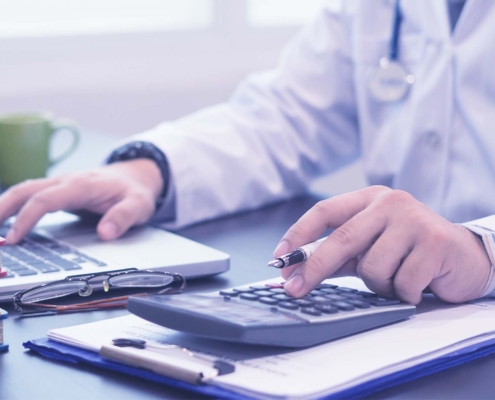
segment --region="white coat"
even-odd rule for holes
[[[396,104],[380,104],[371,98],[367,89],[367,70],[387,54],[391,35],[395,0],[346,0],[332,3],[287,46],[278,68],[252,76],[239,85],[229,102],[209,108],[177,121],[163,124],[131,139],[149,141],[161,148],[168,158],[173,179],[167,209],[160,210],[158,217],[173,214],[175,219],[167,225],[174,228],[237,211],[251,209],[302,193],[313,178],[334,171],[361,157],[369,184],[404,190],[452,222],[463,222],[495,214],[495,2],[488,0],[468,0],[453,32],[450,30],[446,0],[401,0],[403,19],[399,43],[399,60],[416,78],[409,95]]]

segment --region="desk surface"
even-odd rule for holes
[[[105,371],[97,371],[81,366],[72,366],[47,360],[23,350],[22,343],[27,340],[44,336],[49,329],[85,323],[127,314],[123,310],[95,312],[25,319],[16,319],[14,310],[9,305],[7,309],[11,315],[5,322],[5,337],[10,346],[10,352],[0,355],[0,399],[5,400],[45,399],[56,400],[60,399],[85,400],[116,398],[120,400],[135,399],[160,399],[169,398],[186,399],[191,397],[188,393],[170,389],[151,382],[145,382]],[[190,282],[189,289],[194,291],[213,290],[242,284],[277,276],[277,271],[267,269],[265,265],[276,243],[291,223],[316,202],[315,198],[307,197],[272,206],[261,210],[206,223],[182,230],[179,234],[232,254],[231,270],[220,276]],[[446,398],[457,399],[494,397],[495,383],[492,378],[495,367],[495,356],[491,356],[373,395],[374,399],[423,398]]]
[[[83,400],[116,399],[122,400],[139,399],[191,399],[190,393],[170,389],[160,385],[105,371],[98,371],[82,366],[74,366],[47,360],[25,351],[21,345],[24,341],[45,336],[46,332],[51,329],[86,323],[127,314],[125,310],[103,311],[25,319],[17,319],[14,310],[9,306],[3,306],[11,315],[4,323],[5,342],[10,344],[10,351],[0,355],[0,400],[59,399]],[[245,213],[195,226],[179,231],[181,235],[229,253],[231,257],[231,270],[217,277],[189,282],[189,291],[210,291],[278,276],[278,272],[266,267],[276,243],[291,224],[318,200],[313,197],[305,197],[252,212]],[[495,356],[490,356],[372,395],[373,399],[435,398],[464,399],[494,398],[495,381],[492,377],[495,370]],[[64,166],[71,170],[77,170],[77,157],[73,166]],[[86,143],[91,142],[86,135]],[[80,157],[86,153],[81,150]]]

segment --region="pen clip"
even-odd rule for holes
[[[137,339],[123,338],[112,339],[113,345],[114,345],[118,347],[132,347],[140,349],[145,349],[146,345],[146,341]]]

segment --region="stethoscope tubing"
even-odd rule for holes
[[[397,0],[395,4],[394,11],[394,20],[392,26],[392,30],[391,39],[389,47],[389,60],[394,61],[398,61],[399,51],[399,44],[400,30],[402,23],[403,18],[400,5],[400,0]]]

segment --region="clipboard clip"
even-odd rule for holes
[[[176,345],[162,345],[153,343],[149,343],[144,340],[131,338],[117,338],[112,340],[113,345],[103,345],[100,350],[100,355],[115,361],[125,364],[149,370],[156,373],[196,384],[201,383],[205,383],[213,377],[228,374],[235,372],[235,364],[213,357],[193,352],[186,348]],[[180,352],[173,355],[173,350]]]
[[[118,347],[132,347],[140,349],[145,349],[146,347],[146,341],[137,339],[123,338],[112,339],[113,345],[114,345]]]

